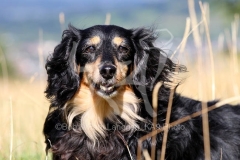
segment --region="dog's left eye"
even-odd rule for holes
[[[121,53],[128,53],[129,49],[128,48],[123,46],[119,46],[118,51]]]
[[[84,51],[86,53],[91,53],[95,51],[95,47],[93,46],[89,46],[85,48]]]

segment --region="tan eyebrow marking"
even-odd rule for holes
[[[93,45],[99,44],[100,42],[100,37],[99,36],[95,36],[90,39],[90,43]]]
[[[118,37],[114,37],[113,42],[115,44],[119,46],[124,40],[122,39],[124,38]]]

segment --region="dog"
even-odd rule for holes
[[[170,93],[172,91],[171,86],[179,84],[174,81],[175,72],[186,72],[186,66],[174,63],[162,50],[153,45],[158,36],[153,29],[142,28],[128,29],[113,25],[97,25],[81,30],[70,25],[63,33],[61,43],[55,47],[54,51],[48,58],[46,64],[47,78],[46,96],[51,103],[49,112],[46,118],[43,131],[46,141],[46,151],[51,150],[54,160],[131,160],[137,159],[138,139],[165,125]],[[240,159],[240,105],[224,105],[208,112],[211,160],[235,160]],[[204,149],[202,116],[198,116],[169,129],[166,146],[165,160],[204,160]],[[202,110],[202,102],[182,96],[174,91],[170,118],[172,122]],[[152,140],[152,136],[141,142],[141,148],[151,153],[152,148],[155,148],[154,159],[160,159],[163,140],[163,134],[159,133],[156,137],[156,144]],[[155,113],[152,102],[154,86],[159,82],[163,83],[156,95],[158,105]],[[218,101],[207,102],[208,107],[216,105]],[[157,118],[156,126],[153,126],[153,117]]]

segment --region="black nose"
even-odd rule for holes
[[[116,67],[113,65],[103,65],[100,69],[100,74],[101,74],[103,78],[108,79],[114,78],[113,77],[116,71]]]

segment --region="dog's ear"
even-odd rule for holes
[[[69,24],[69,29],[65,30],[63,33],[61,43],[55,47],[53,54],[50,55],[47,60],[45,68],[46,68],[48,76],[48,78],[47,83],[48,81],[47,87],[45,93],[46,93],[46,97],[51,101],[51,106],[58,107],[62,107],[67,101],[73,97],[79,86],[79,81],[80,81],[76,59],[77,46],[81,36],[80,34],[80,30],[77,29],[70,25]]]
[[[133,81],[135,85],[140,85],[145,86],[149,89],[152,90],[153,86],[159,81],[166,82],[171,82],[172,74],[175,70],[180,71],[186,70],[184,66],[178,65],[172,62],[160,48],[154,46],[154,42],[157,38],[158,36],[154,30],[154,29],[139,28],[137,29],[132,29],[132,39],[135,50],[134,61]]]

